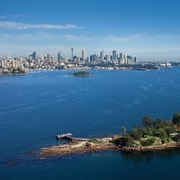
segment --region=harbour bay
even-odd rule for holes
[[[180,156],[179,151],[163,152],[140,155],[124,155],[119,152],[100,152],[93,154],[75,155],[63,157],[56,157],[41,161],[29,162],[26,152],[32,150],[37,150],[42,147],[60,143],[55,140],[54,135],[58,133],[71,132],[75,135],[88,137],[109,135],[121,131],[122,126],[130,127],[140,124],[143,116],[150,115],[155,118],[170,119],[173,113],[180,111],[180,67],[174,67],[161,70],[147,71],[98,71],[92,70],[93,76],[87,77],[74,77],[68,75],[69,71],[64,70],[60,71],[35,72],[20,76],[0,76],[0,92],[1,96],[0,115],[1,148],[0,150],[1,168],[0,173],[3,179],[12,179],[12,177],[19,179],[34,177],[35,179],[52,178],[60,178],[89,179],[110,178],[116,179],[130,177],[129,171],[137,178],[142,178],[157,179],[161,178],[168,179],[168,175],[175,179],[180,176],[176,173],[169,173],[176,170],[171,167],[172,164],[178,170]],[[21,162],[14,166],[8,166],[5,162],[12,159],[17,159]],[[142,175],[142,171],[147,172]],[[7,173],[11,171],[11,174]]]

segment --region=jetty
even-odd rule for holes
[[[55,135],[55,138],[58,140],[62,139],[74,142],[84,141],[88,141],[91,139],[87,138],[76,138],[72,136],[72,133],[64,133],[66,134],[61,134]]]
[[[57,140],[61,139],[65,139],[65,138],[73,136],[72,135],[72,133],[64,133],[66,134],[61,134],[55,135],[55,137]]]

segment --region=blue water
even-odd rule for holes
[[[44,160],[40,160],[27,152],[33,151],[38,152],[39,148],[48,146],[60,143],[55,140],[54,135],[59,133],[70,132],[75,136],[92,137],[102,136],[120,132],[123,125],[129,128],[135,125],[140,125],[142,117],[146,115],[150,115],[154,118],[171,119],[174,112],[180,112],[180,67],[175,67],[162,70],[143,72],[145,71],[92,71],[93,76],[89,77],[75,77],[68,74],[74,71],[60,71],[34,72],[20,76],[0,76],[0,179],[104,179],[119,179],[124,178],[133,179],[179,179],[180,151],[174,151],[130,155],[111,151],[105,152],[89,153],[81,155],[72,155],[61,157],[54,157]],[[7,165],[10,161],[15,163],[11,165]]]

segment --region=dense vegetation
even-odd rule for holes
[[[151,117],[149,116],[145,116],[142,120],[142,125],[141,127],[137,126],[133,127],[131,130],[127,131],[125,127],[122,127],[122,136],[121,136],[115,140],[115,143],[124,146],[149,146],[155,144],[162,144],[167,143],[173,141],[179,142],[180,140],[180,113],[175,113],[172,118],[173,119],[167,121],[159,119],[159,118],[155,120]]]

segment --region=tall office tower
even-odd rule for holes
[[[115,61],[117,60],[117,55],[116,50],[113,50],[112,53],[112,60]]]
[[[128,55],[124,54],[124,64],[128,64],[127,56]]]
[[[61,52],[58,52],[58,61],[59,63],[62,59],[62,57]]]
[[[74,58],[73,51],[75,49],[71,48],[72,58],[71,56],[71,60],[72,62]]]
[[[98,60],[98,56],[95,54],[94,54],[90,56],[90,62],[94,62]]]
[[[119,64],[124,64],[124,57],[123,53],[120,53],[119,56]]]
[[[100,60],[104,60],[104,51],[103,49],[100,53]]]
[[[127,64],[133,64],[133,57],[129,55],[127,55]]]
[[[76,62],[79,63],[81,59],[81,57],[79,56],[77,57],[76,58]]]
[[[88,56],[86,59],[87,64],[88,63],[90,62],[90,58]]]
[[[108,53],[106,56],[106,61],[110,61],[111,59],[110,55]]]
[[[82,50],[82,61],[85,62],[86,56],[86,54],[84,50]]]
[[[90,62],[93,62],[93,55],[90,55]]]
[[[1,62],[1,67],[3,68],[7,68],[7,60],[6,59],[2,59]]]
[[[51,55],[49,54],[47,54],[47,62],[50,63],[52,59],[51,60]]]
[[[31,56],[32,56],[32,59],[35,60],[37,59],[37,56],[36,51],[34,51]]]

